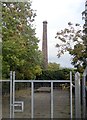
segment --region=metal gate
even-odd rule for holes
[[[31,83],[31,118],[34,118],[34,84],[39,82],[40,83],[50,83],[51,85],[51,99],[50,97],[51,101],[51,105],[50,103],[51,109],[51,111],[50,118],[54,118],[54,114],[53,111],[54,113],[53,107],[54,109],[53,94],[53,85],[55,82],[58,83],[69,83],[70,85],[70,118],[74,117],[73,116],[73,115],[72,111],[73,113],[72,106],[72,74],[70,71],[70,80],[16,80],[15,77],[15,70],[13,73],[11,70],[10,75],[10,80],[2,80],[2,82],[10,82],[10,118],[15,118],[15,112],[21,112],[19,111],[23,112],[24,108],[24,102],[22,101],[16,101],[15,98],[15,83]],[[15,109],[16,106],[20,106],[22,108],[20,109]]]

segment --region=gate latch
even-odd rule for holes
[[[24,102],[22,101],[15,101],[14,104],[14,112],[23,112],[24,110]]]

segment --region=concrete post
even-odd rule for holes
[[[84,70],[82,82],[82,114],[83,116],[81,117],[85,118],[86,116],[86,80],[87,70],[87,66],[85,70]]]
[[[75,118],[81,118],[81,94],[80,87],[81,89],[80,80],[80,73],[78,71],[75,75]]]

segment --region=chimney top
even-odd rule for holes
[[[44,21],[42,22],[47,24],[47,21]]]

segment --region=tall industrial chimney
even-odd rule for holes
[[[47,41],[47,21],[43,21],[43,37],[42,46],[43,60],[43,68],[46,69],[47,69],[48,63],[48,54]]]

